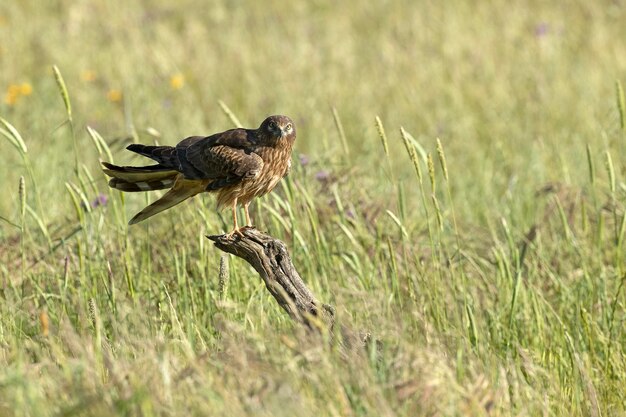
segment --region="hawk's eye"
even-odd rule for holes
[[[291,131],[292,129],[292,124],[290,123],[286,125],[286,129],[287,131]]]
[[[275,130],[276,126],[276,123],[273,121],[271,121],[268,126],[270,130]]]

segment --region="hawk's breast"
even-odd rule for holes
[[[238,203],[242,204],[246,204],[256,197],[266,194],[273,190],[278,183],[288,172],[291,151],[290,147],[279,148],[267,147],[256,148],[254,152],[262,158],[263,162],[262,167],[257,174],[238,183],[232,186],[221,189],[218,196],[218,206],[230,206],[236,197]]]
[[[264,162],[263,166],[258,175],[244,182],[242,200],[246,200],[269,193],[287,173],[290,160],[290,153],[288,149],[265,147],[258,150],[257,152]]]

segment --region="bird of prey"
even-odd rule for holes
[[[158,164],[138,167],[130,166],[118,166],[102,161],[104,173],[110,177],[109,186],[123,192],[134,192],[169,189],[162,197],[139,212],[128,223],[135,224],[202,192],[216,192],[218,207],[231,207],[234,225],[231,236],[235,233],[241,236],[236,213],[237,204],[243,205],[247,227],[252,225],[248,209],[252,199],[270,192],[289,171],[291,166],[291,154],[296,135],[294,123],[288,116],[274,115],[265,119],[257,129],[232,129],[206,137],[194,136],[184,139],[175,146],[152,146],[137,144],[129,145],[126,149],[155,160]]]

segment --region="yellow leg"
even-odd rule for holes
[[[233,219],[234,227],[233,231],[238,230],[238,222],[236,209],[237,203],[237,198],[235,198],[232,205],[232,213]]]
[[[249,206],[250,202],[244,204],[244,210],[246,222],[246,226],[249,227],[253,227],[249,212]]]
[[[237,212],[236,210],[237,206],[237,198],[235,198],[231,207],[232,209],[234,228],[232,232],[227,235],[231,237],[235,234],[239,235],[240,237],[244,237],[243,233],[240,230],[238,225]]]

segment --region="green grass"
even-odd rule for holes
[[[0,415],[33,416],[188,415],[357,416],[430,415],[617,416],[626,414],[625,149],[623,84],[626,80],[626,8],[619,2],[437,2],[383,1],[366,5],[355,2],[206,2],[26,1],[0,3],[0,118],[0,189]],[[216,213],[212,196],[197,198],[139,226],[127,227],[128,218],[156,196],[124,195],[109,189],[98,167],[99,158],[125,164],[141,162],[122,148],[130,142],[173,144],[184,137],[224,130],[234,125],[255,126],[268,114],[285,113],[296,121],[298,135],[292,173],[273,194],[259,200],[252,209],[259,228],[285,241],[302,276],[321,301],[335,305],[341,322],[370,333],[379,342],[361,355],[344,355],[336,347],[308,339],[273,300],[254,271],[240,259],[223,256],[204,236],[229,230],[229,213]],[[90,206],[101,194],[107,205]]]

